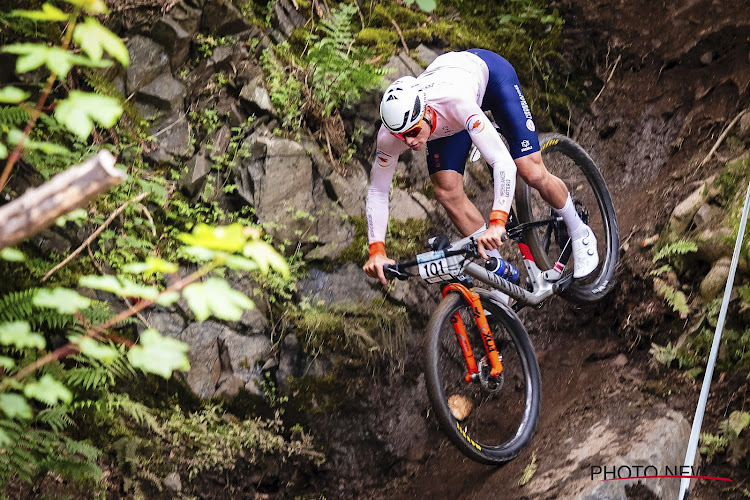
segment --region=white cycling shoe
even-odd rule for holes
[[[594,272],[599,262],[599,257],[597,251],[597,240],[592,230],[586,225],[575,232],[581,234],[572,240],[572,250],[574,261],[574,266],[573,279],[585,278]]]

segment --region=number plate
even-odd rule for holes
[[[458,256],[445,257],[443,251],[434,251],[421,254],[416,257],[419,264],[419,271],[422,278],[429,283],[436,283],[453,280],[460,274],[462,266],[462,258]]]

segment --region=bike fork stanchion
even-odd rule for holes
[[[446,286],[443,290],[443,296],[447,295],[450,291],[456,291],[462,294],[467,303],[471,306],[477,326],[485,348],[490,365],[490,376],[495,377],[500,376],[503,370],[503,366],[488,323],[479,295],[466,287],[458,283],[453,283]],[[476,363],[472,355],[472,360],[476,368]],[[470,361],[467,357],[467,366]]]
[[[709,357],[693,424],[685,458],[684,465],[692,470],[695,460],[699,437],[714,369],[719,349],[721,337],[728,307],[729,300],[738,264],[740,252],[748,217],[748,212],[750,208],[750,182],[749,182],[745,203],[732,259],[728,278],[725,288],[724,295]],[[689,495],[690,477],[681,478],[678,500],[687,500]]]

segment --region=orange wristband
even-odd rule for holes
[[[508,217],[508,213],[504,211],[498,210],[492,210],[490,216],[490,224],[491,226],[495,225],[499,225],[505,227]]]
[[[370,258],[376,255],[386,256],[386,254],[384,242],[374,242],[369,244],[369,248]]]

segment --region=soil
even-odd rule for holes
[[[569,133],[590,152],[602,171],[614,199],[618,215],[622,245],[617,289],[599,304],[579,308],[556,298],[540,311],[526,311],[522,316],[539,356],[543,380],[543,410],[537,433],[530,447],[515,460],[499,468],[488,468],[465,459],[433,428],[427,429],[432,447],[418,460],[388,468],[373,455],[372,470],[385,475],[347,483],[347,488],[325,489],[328,497],[418,498],[532,498],[517,484],[524,468],[537,456],[539,476],[566,458],[572,442],[583,440],[587,423],[623,415],[625,406],[640,406],[644,417],[659,415],[667,407],[680,411],[691,424],[701,385],[676,370],[659,369],[648,363],[651,341],[675,340],[687,326],[653,292],[647,275],[651,257],[639,247],[641,242],[661,229],[675,205],[736,152],[726,147],[718,149],[718,159],[698,166],[727,124],[750,104],[750,3],[742,0],[692,0],[685,2],[654,2],[642,0],[563,0],[556,5],[567,21],[564,35],[566,56],[574,67],[591,74],[589,108],[572,111],[576,127]],[[716,462],[705,465],[704,474],[733,478],[732,486],[706,481],[694,483],[690,499],[743,498],[741,489],[750,487],[750,472]],[[714,381],[704,431],[735,409],[746,408],[747,383],[725,374]],[[638,485],[627,490],[628,498],[656,498],[647,488]]]

